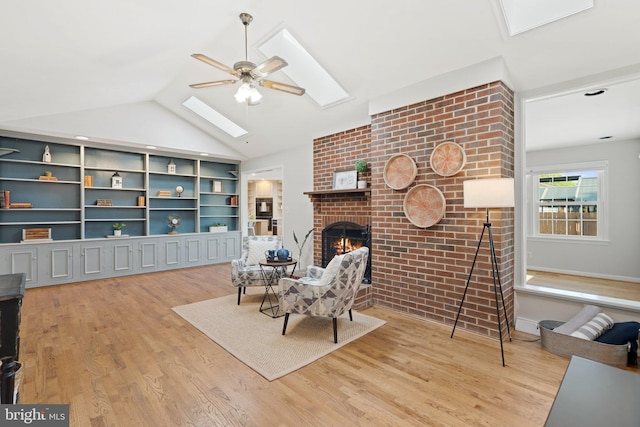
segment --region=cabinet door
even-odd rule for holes
[[[208,236],[204,238],[205,256],[206,262],[210,264],[214,263],[221,262],[221,237],[217,236]]]
[[[47,281],[54,283],[63,283],[72,281],[73,277],[73,262],[73,246],[69,245],[70,246],[52,246],[48,248],[48,252],[44,258],[49,262],[45,263],[40,263],[40,267],[42,271],[40,275],[41,278],[47,277]]]
[[[37,248],[33,247],[20,249],[9,249],[9,274],[22,273],[26,274],[26,287],[37,285],[38,281],[38,259]]]
[[[141,270],[150,269],[158,269],[158,245],[157,241],[146,241],[144,242],[140,242],[138,250],[139,254],[139,267]]]
[[[103,275],[106,271],[105,266],[105,262],[104,247],[99,244],[94,244],[90,245],[83,245],[81,248],[81,275],[88,280],[96,278]]]
[[[189,238],[185,240],[186,262],[188,264],[196,264],[200,262],[201,258],[200,239],[196,238]]]
[[[163,260],[166,268],[175,268],[179,266],[181,262],[180,251],[180,241],[176,239],[168,239],[164,241],[164,255]]]
[[[273,197],[273,186],[271,181],[257,181],[256,184],[256,197],[265,198],[269,198]]]
[[[113,272],[122,274],[123,273],[131,272],[133,269],[133,262],[132,257],[133,253],[131,243],[114,243],[112,247],[112,252]]]
[[[239,258],[240,254],[240,249],[239,238],[237,234],[231,234],[224,236],[224,242],[223,246],[224,250],[224,257],[226,261],[230,261],[230,260]]]

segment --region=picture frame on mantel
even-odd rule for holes
[[[333,176],[333,182],[332,189],[337,190],[357,189],[357,170],[353,169],[346,170],[334,171]]]

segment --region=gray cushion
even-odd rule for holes
[[[562,325],[554,329],[554,333],[555,332],[562,334],[569,335],[577,330],[585,324],[594,318],[601,310],[599,307],[591,305],[587,305],[577,314],[569,320]]]

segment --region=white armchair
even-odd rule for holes
[[[264,286],[263,278],[261,269],[258,263],[260,260],[265,259],[265,251],[278,249],[282,247],[282,238],[279,236],[250,236],[248,237],[243,237],[241,258],[236,260],[231,260],[231,277],[232,285],[238,288],[238,297],[237,304],[240,306],[241,296],[246,287],[255,286]]]
[[[334,343],[337,343],[337,318],[347,311],[352,322],[351,308],[364,275],[367,264],[369,250],[366,246],[346,254],[334,257],[325,269],[314,266],[307,267],[307,276],[299,279],[283,278],[279,279],[279,305],[285,316],[282,334],[285,336],[289,315],[293,313],[332,318],[333,326]]]

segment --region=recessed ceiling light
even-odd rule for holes
[[[588,96],[588,97],[601,95],[605,93],[608,90],[605,88],[600,88],[602,89],[598,89],[584,93],[584,96]]]
[[[148,149],[157,149],[157,148],[156,146],[148,145],[145,147]]]
[[[85,141],[89,140],[89,138],[85,136],[79,135],[75,136],[75,139]]]
[[[248,132],[224,116],[196,97],[192,96],[182,103],[183,105],[209,122],[235,138],[248,134]]]
[[[207,153],[200,153],[201,156],[209,156],[209,154]]]

